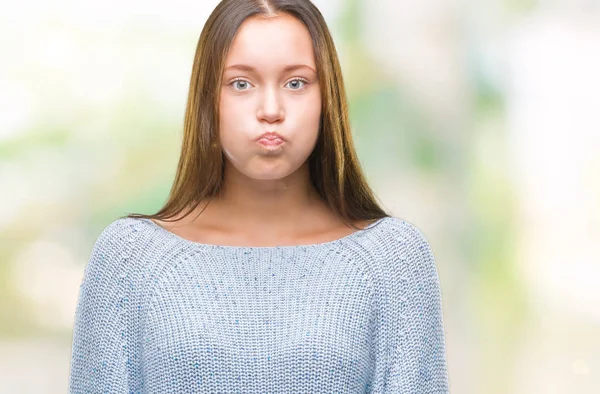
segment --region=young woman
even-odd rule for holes
[[[448,393],[448,384],[440,286],[433,253],[424,235],[412,224],[389,215],[378,205],[360,169],[352,141],[342,75],[334,44],[322,15],[309,0],[223,0],[212,12],[200,36],[192,72],[181,156],[172,191],[164,207],[154,215],[131,214],[114,221],[104,229],[95,244],[85,270],[74,323],[70,381],[70,393]]]

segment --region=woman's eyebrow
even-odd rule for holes
[[[229,66],[225,68],[225,71],[232,69],[236,69],[238,70],[252,72],[256,72],[255,68],[251,66],[243,64],[235,64]],[[282,71],[285,72],[291,71],[302,68],[306,68],[316,73],[315,69],[307,65],[303,64],[291,64],[293,65],[288,65],[283,68]]]

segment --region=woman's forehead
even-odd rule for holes
[[[248,18],[240,27],[233,41],[226,60],[226,68],[235,65],[244,65],[256,68],[269,68],[275,64],[280,69],[295,65],[302,64],[315,69],[313,43],[308,29],[294,17],[285,15],[272,18]]]
[[[232,64],[225,67],[225,71],[244,71],[250,73],[260,73],[261,69],[249,64]],[[314,67],[306,64],[290,64],[286,65],[282,65],[279,70],[283,73],[299,70],[311,71],[315,73],[317,72]]]

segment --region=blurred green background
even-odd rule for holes
[[[600,120],[598,116],[600,79],[600,1],[487,0],[483,1],[351,0],[314,0],[330,26],[343,67],[356,148],[371,185],[388,210],[420,228],[429,239],[437,261],[442,288],[451,392],[465,394],[600,393]],[[63,393],[67,391],[73,318],[82,274],[92,246],[102,229],[118,217],[131,212],[154,213],[164,203],[175,172],[181,140],[186,97],[196,44],[203,24],[218,1],[94,1],[79,3],[68,1],[25,1],[5,6],[0,23],[0,268],[0,393]]]

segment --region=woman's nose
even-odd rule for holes
[[[271,123],[278,121],[282,119],[284,115],[283,106],[279,96],[275,89],[266,89],[262,97],[257,116],[259,117],[259,119],[267,121]]]

